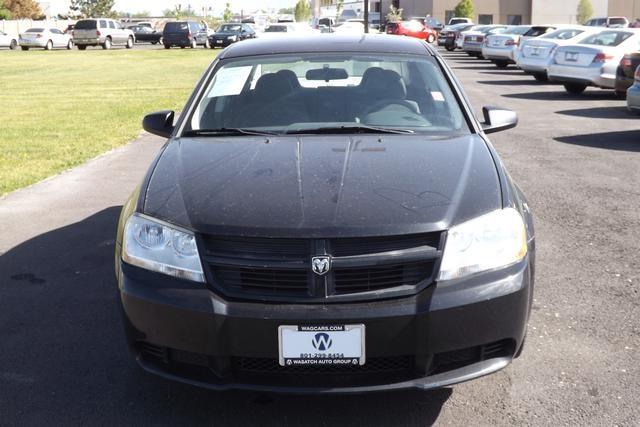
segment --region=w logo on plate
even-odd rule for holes
[[[317,333],[312,340],[313,347],[317,349],[317,350],[324,351],[330,348],[332,344],[332,341],[330,337],[327,333]]]

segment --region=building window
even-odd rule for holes
[[[493,23],[493,15],[481,14],[478,17],[478,24],[481,25],[492,25]]]
[[[508,15],[507,18],[507,24],[510,25],[522,25],[522,15]]]
[[[452,17],[453,18],[454,16],[454,10],[446,10],[445,13],[445,24],[448,24]]]

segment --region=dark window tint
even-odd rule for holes
[[[56,29],[50,29],[50,32],[56,34],[63,34],[60,30]]]
[[[97,27],[97,22],[94,20],[82,20],[77,22],[74,28],[74,29],[79,30],[89,30],[96,29]]]
[[[626,19],[622,18],[611,18],[609,21],[609,25],[626,25],[627,23]]]
[[[45,31],[45,29],[41,28],[33,28],[26,31],[28,33],[40,33]]]
[[[532,27],[526,34],[525,32],[525,36],[533,37],[537,37],[546,33],[552,30],[554,30],[549,27]]]
[[[585,44],[605,46],[613,47],[617,46],[633,35],[629,32],[613,31],[605,31],[586,38],[579,44]]]
[[[108,25],[106,20],[100,20],[100,28],[107,28],[108,26]]]
[[[113,29],[117,28],[116,27],[113,21],[109,21],[109,28]]]
[[[188,32],[189,30],[189,26],[187,22],[168,22],[165,27],[165,31],[170,32]]]

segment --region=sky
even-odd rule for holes
[[[183,9],[190,5],[194,9],[198,11],[202,10],[202,7],[212,7],[214,15],[222,12],[227,1],[230,3],[233,12],[248,11],[264,8],[274,8],[278,9],[295,5],[296,0],[216,0],[212,1],[202,0],[115,0],[115,10],[120,11],[133,13],[143,11],[148,11],[155,15],[161,14],[163,10],[172,8],[177,4],[181,4]]]

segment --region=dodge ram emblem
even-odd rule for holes
[[[317,257],[313,257],[311,261],[312,267],[313,272],[320,276],[325,274],[329,272],[331,263],[331,258],[328,256],[319,256]]]

